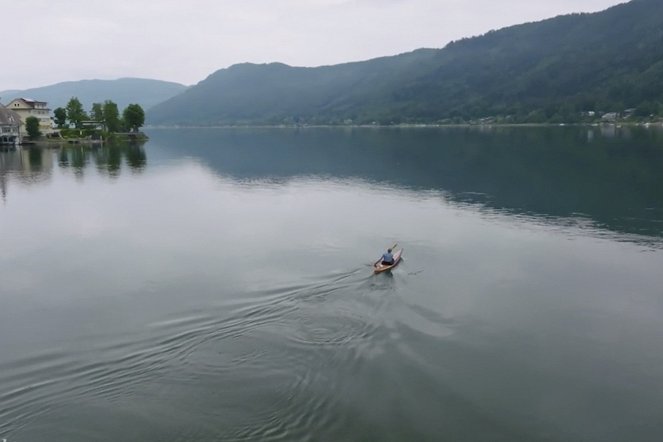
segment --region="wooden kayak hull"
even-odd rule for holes
[[[380,260],[374,264],[374,273],[377,274],[385,272],[390,270],[397,266],[400,262],[403,249],[401,249],[394,253],[394,263],[391,265],[383,265]]]

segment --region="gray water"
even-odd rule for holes
[[[151,130],[147,144],[0,151],[0,436],[8,442],[68,441],[659,441],[663,428],[663,132],[612,127],[566,128],[440,129],[260,129]],[[397,242],[404,250],[404,261],[390,274],[372,275],[371,266],[387,246]]]

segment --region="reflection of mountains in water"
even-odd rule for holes
[[[452,200],[482,204],[488,207],[512,213],[551,217],[588,217],[599,226],[622,233],[663,237],[663,133],[654,130],[574,127],[536,128],[501,128],[490,129],[466,128],[399,128],[387,129],[365,128],[245,129],[197,129],[155,130],[150,134],[155,154],[197,157],[219,173],[239,180],[256,179],[281,179],[309,175],[355,178],[418,190],[445,190]]]

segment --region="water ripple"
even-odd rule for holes
[[[356,371],[364,359],[378,355],[390,338],[389,330],[379,313],[384,306],[383,297],[370,297],[370,279],[363,268],[344,273],[328,275],[304,284],[292,285],[249,293],[244,297],[203,311],[193,310],[152,322],[137,333],[116,336],[103,345],[87,350],[55,350],[0,364],[0,380],[5,387],[0,394],[0,431],[2,435],[16,433],[39,417],[52,412],[63,404],[94,402],[124,404],[152,385],[163,383],[171,385],[198,383],[213,379],[229,397],[254,396],[257,409],[243,415],[253,418],[228,429],[223,436],[233,440],[304,440],[312,427],[331,426],[328,410],[337,401],[332,392],[343,384],[340,371]]]

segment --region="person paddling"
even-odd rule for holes
[[[386,253],[383,254],[381,263],[384,265],[393,265],[394,263],[394,258],[392,254],[392,250],[393,249],[389,248]]]

